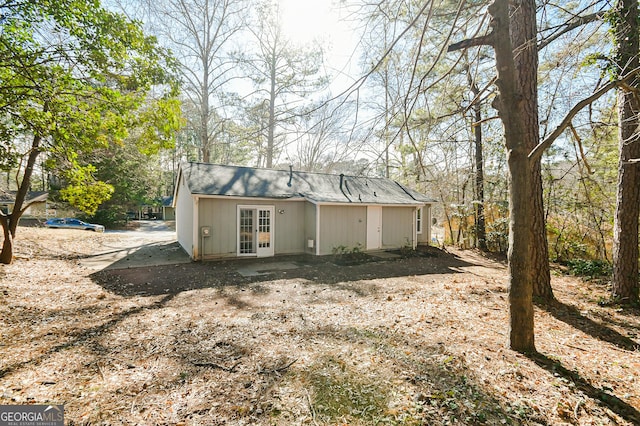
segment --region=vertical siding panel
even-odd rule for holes
[[[341,246],[351,249],[358,247],[364,249],[366,241],[366,206],[320,206],[320,255],[331,254],[334,248]]]
[[[305,232],[305,203],[296,201],[286,202],[280,202],[258,201],[250,199],[241,199],[201,198],[199,204],[200,226],[211,226],[211,237],[206,238],[204,244],[204,256],[209,258],[237,256],[237,209],[239,205],[264,206],[271,206],[275,208],[273,223],[275,254],[287,254],[304,253],[306,240],[304,240]],[[279,213],[282,209],[283,213]]]
[[[193,199],[187,187],[184,182],[184,177],[178,183],[179,187],[177,192],[176,209],[176,233],[178,242],[189,255],[189,256],[193,256]]]
[[[383,207],[382,212],[382,240],[383,248],[398,248],[406,246],[412,246],[413,238],[413,215],[414,207]]]
[[[428,204],[423,207],[423,213],[422,234],[418,234],[418,244],[431,244],[431,225],[432,219],[431,206],[432,205]]]
[[[316,233],[316,212],[317,206],[309,202],[304,202],[304,211],[305,221],[304,225],[305,231],[304,248],[305,252],[312,254],[316,254],[316,248],[318,243],[318,239]],[[314,240],[314,247],[309,249],[307,242],[309,240]]]
[[[204,239],[203,253],[205,257],[209,258],[213,257],[236,256],[236,203],[232,200],[201,198],[199,204],[200,226],[209,226],[211,229],[211,236]]]
[[[275,254],[292,254],[304,252],[305,220],[305,202],[280,202],[275,204]],[[279,211],[285,211],[280,214]]]

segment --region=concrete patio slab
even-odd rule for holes
[[[288,270],[296,269],[301,267],[301,265],[297,263],[291,262],[274,262],[270,263],[260,263],[245,265],[237,270],[239,274],[245,277],[251,277],[265,275],[269,274],[270,272]]]

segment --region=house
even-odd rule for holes
[[[166,221],[171,221],[175,220],[175,210],[173,206],[173,196],[163,196],[162,199],[162,219]]]
[[[47,209],[48,192],[44,191],[29,191],[26,195],[24,205],[28,206],[22,215],[24,218],[33,217],[43,218],[46,217]],[[5,214],[13,212],[17,191],[8,191],[0,190],[0,211]]]
[[[197,163],[184,163],[180,167],[177,177],[174,199],[177,239],[186,252],[195,260],[225,257],[259,257],[286,254],[299,254],[326,255],[339,248],[350,250],[357,248],[367,251],[408,247],[430,243],[431,199],[389,179],[361,177],[283,170],[264,169]]]

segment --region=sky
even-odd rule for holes
[[[303,43],[311,42],[318,37],[324,37],[338,26],[336,10],[332,8],[332,0],[279,0],[280,8],[283,18],[283,31],[290,37]]]
[[[354,25],[341,18],[345,13],[336,6],[337,0],[278,0],[283,18],[283,30],[290,39],[296,40],[302,44],[311,43],[320,39],[326,50],[325,60],[332,74],[337,74],[337,78],[332,86],[334,92],[346,89],[358,75],[358,70],[356,66],[358,55],[353,53],[357,50],[358,39],[350,26]]]

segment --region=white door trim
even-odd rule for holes
[[[275,206],[255,205],[237,205],[237,220],[236,224],[237,240],[237,257],[267,257],[274,256],[274,222]],[[251,212],[250,216],[243,215],[243,211]]]

